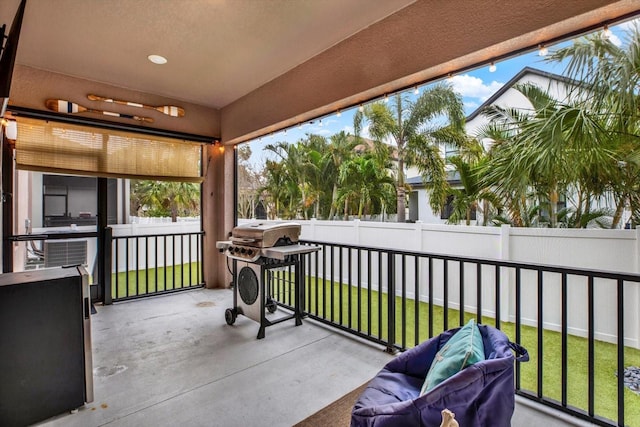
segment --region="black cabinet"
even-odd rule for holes
[[[93,392],[88,275],[83,267],[70,267],[0,274],[0,426],[21,426],[31,424],[79,407],[93,400]]]

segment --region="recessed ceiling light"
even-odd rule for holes
[[[159,55],[153,54],[152,54],[148,56],[148,59],[152,62],[156,64],[163,64],[167,63],[167,59],[164,57]]]

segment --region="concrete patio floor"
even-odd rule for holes
[[[224,310],[232,306],[232,291],[199,289],[179,293],[97,307],[97,314],[92,317],[94,384],[95,400],[76,412],[58,416],[39,424],[43,426],[227,426],[292,426],[370,379],[393,357],[383,351],[382,347],[345,335],[307,319],[297,328],[292,320],[266,328],[266,339],[256,340],[259,324],[241,315],[232,327],[225,323]],[[576,425],[588,425],[551,411],[538,411],[539,407],[518,399],[512,425],[556,427]]]

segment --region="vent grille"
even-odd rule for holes
[[[66,265],[86,264],[87,256],[87,240],[74,240],[70,241],[60,240],[58,241],[44,241],[44,257],[45,267],[56,267]]]

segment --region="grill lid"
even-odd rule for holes
[[[292,222],[278,223],[267,223],[257,222],[236,226],[232,231],[232,236],[230,240],[235,243],[260,248],[267,248],[277,246],[294,244],[298,242],[301,229],[300,224]]]

